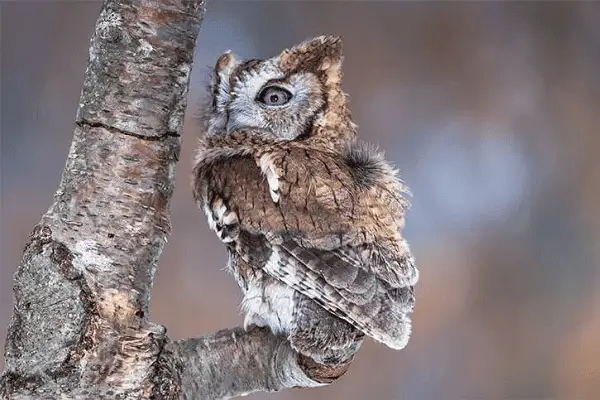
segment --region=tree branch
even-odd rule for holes
[[[157,263],[170,230],[169,205],[174,185],[174,173],[180,150],[180,140],[196,37],[204,11],[204,0],[105,0],[91,43],[89,61],[77,116],[73,140],[61,181],[51,206],[31,234],[15,277],[13,314],[9,327],[5,351],[6,370],[0,379],[0,395],[4,398],[173,398],[227,398],[261,390],[271,391],[298,386],[318,386],[335,380],[347,370],[352,357],[334,365],[321,365],[293,351],[285,339],[260,328],[247,332],[239,328],[221,331],[201,338],[170,342],[163,327],[148,321],[148,303]]]
[[[268,329],[255,328],[247,332],[240,328],[223,330],[200,338],[181,340],[167,344],[161,360],[161,368],[172,370],[178,367],[182,386],[186,388],[185,399],[198,399],[231,398],[259,391],[278,391],[285,388],[321,386],[332,382],[342,376],[349,369],[353,356],[336,365],[324,365],[316,363],[311,359],[295,352],[284,337],[272,335]],[[171,364],[167,365],[165,360],[170,360]]]

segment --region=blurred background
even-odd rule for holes
[[[194,336],[241,324],[240,293],[232,277],[223,271],[227,255],[193,203],[190,185],[193,152],[198,134],[198,103],[203,98],[208,69],[222,52],[231,49],[243,57],[269,57],[306,38],[322,33],[336,33],[345,37],[345,90],[350,94],[351,108],[363,138],[380,145],[398,166],[414,194],[405,231],[421,269],[412,337],[406,350],[395,352],[368,340],[348,373],[331,387],[252,395],[250,399],[407,399],[411,400],[498,399],[600,399],[600,120],[600,2],[521,2],[215,1],[210,2],[198,41],[172,213],[173,232],[161,258],[151,302],[151,319],[167,326],[173,339]],[[102,4],[93,1],[13,2],[1,3],[1,174],[0,343],[4,341],[12,307],[12,275],[17,268],[27,236],[51,203],[68,153],[88,52],[89,39]]]

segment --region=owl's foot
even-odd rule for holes
[[[345,332],[341,332],[327,329],[329,335],[322,337],[314,337],[319,334],[318,328],[308,332],[292,332],[288,339],[293,349],[302,354],[311,358],[318,363],[327,364],[337,364],[348,359],[357,352],[361,345],[364,335],[352,328]]]
[[[311,300],[305,299],[303,303],[298,305],[296,310],[295,327],[290,333],[288,339],[292,347],[298,352],[313,359],[317,362],[325,364],[332,363],[336,364],[348,359],[358,350],[365,335],[345,321],[333,315],[326,311]]]
[[[230,243],[235,241],[238,239],[240,231],[239,220],[236,212],[228,208],[222,198],[218,197],[212,201],[208,214],[208,222],[211,229],[215,231],[220,240],[225,243]]]
[[[247,313],[244,319],[243,327],[246,332],[250,330],[251,328],[255,326],[260,327],[264,327],[268,326],[266,321],[260,317],[256,314],[252,313]]]
[[[280,197],[279,186],[279,176],[276,171],[275,166],[272,161],[269,154],[265,154],[260,157],[259,162],[260,167],[264,175],[266,176],[269,187],[269,191],[272,199],[274,203],[278,203]]]

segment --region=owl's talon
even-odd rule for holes
[[[252,327],[256,326],[259,327],[263,327],[267,326],[266,322],[261,318],[257,315],[253,313],[250,313],[245,316],[243,324],[243,328],[247,333]]]
[[[244,319],[243,326],[244,331],[247,332],[250,330],[253,325],[251,322],[250,317],[249,319],[247,315]]]

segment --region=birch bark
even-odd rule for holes
[[[149,321],[148,304],[157,262],[170,232],[169,205],[174,185],[175,166],[180,152],[182,128],[195,44],[205,7],[204,0],[105,0],[91,40],[89,60],[74,129],[74,137],[60,184],[52,204],[32,232],[15,276],[13,314],[9,327],[5,350],[6,369],[0,379],[0,396],[9,399],[118,399],[141,398],[164,399],[206,399],[229,398],[257,391],[271,391],[300,386],[308,387],[329,383],[345,373],[351,360],[338,365],[320,365],[292,351],[286,340],[260,328],[246,332],[239,328],[225,330],[199,338],[172,342],[167,338],[165,328]]]

